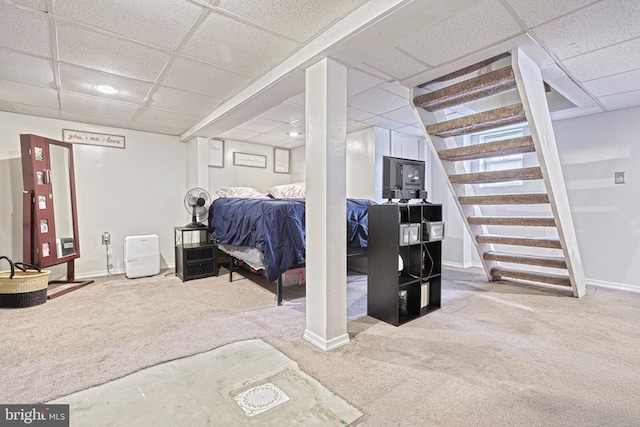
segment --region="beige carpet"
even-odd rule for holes
[[[487,283],[481,274],[445,269],[443,275],[443,309],[397,328],[366,316],[366,276],[351,277],[348,287],[350,344],[326,353],[301,338],[305,327],[304,299],[294,298],[302,289],[285,289],[285,307],[275,307],[275,293],[235,274],[236,280],[229,284],[227,275],[183,283],[172,275],[126,281],[121,277],[93,284],[35,308],[19,310],[0,310],[0,327],[4,333],[0,345],[0,401],[7,403],[42,402],[90,387],[165,361],[200,353],[240,340],[260,338],[294,360],[302,370],[364,414],[358,424],[368,426],[404,426],[427,425],[460,426],[631,426],[640,425],[640,340],[640,294],[588,287],[587,295],[580,300],[553,292],[505,282]]]

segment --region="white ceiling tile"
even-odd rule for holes
[[[347,133],[349,133],[372,127],[372,125],[366,123],[360,122],[355,122],[347,125],[347,130],[346,128]]]
[[[292,149],[304,146],[306,141],[304,140],[306,139],[301,139],[297,140],[278,146],[279,147],[285,148]]]
[[[464,10],[458,14],[429,28],[423,32],[411,37],[398,47],[420,60],[434,66],[462,57],[467,54],[512,37],[522,32],[522,29],[507,10],[496,0],[487,0]]]
[[[583,83],[585,89],[593,95],[598,97],[637,90],[640,90],[640,69],[636,69],[628,72],[589,81]]]
[[[192,115],[149,108],[143,108],[138,111],[134,119],[134,122],[139,123],[143,123],[160,126],[164,126],[172,128],[179,128],[186,129],[194,125],[201,117]]]
[[[152,83],[128,78],[95,70],[64,63],[59,64],[61,87],[62,91],[73,92],[131,103],[141,105],[147,95],[152,87]],[[118,90],[118,94],[104,94],[96,90],[96,85],[106,85],[114,87]]]
[[[160,0],[118,0],[102,1],[66,0],[55,2],[55,14],[73,21],[86,24],[91,27],[101,29],[170,50],[174,50],[188,32],[198,16],[204,8],[190,1]]]
[[[585,81],[622,73],[640,68],[640,38],[631,40],[562,61],[566,69],[573,77],[579,81]]]
[[[284,137],[290,139],[288,140],[299,139],[303,134],[304,136],[305,128],[303,127],[290,124],[283,125],[268,131],[266,133],[273,135]],[[294,137],[289,135],[288,136],[289,132],[296,132],[300,135]]]
[[[354,65],[354,66],[362,71],[381,78],[386,81],[390,81],[394,78],[388,74],[383,72],[377,68],[375,68],[369,65],[364,62],[360,62],[360,63]]]
[[[382,115],[384,117],[405,124],[412,125],[418,122],[416,118],[412,108],[408,105],[396,110],[391,111]]]
[[[208,16],[182,48],[184,54],[224,68],[255,77],[262,74],[267,70],[282,61],[301,45],[297,43],[217,13],[213,13]]]
[[[406,124],[402,123],[386,118],[382,116],[376,116],[371,118],[364,121],[363,122],[373,126],[377,126],[382,128],[391,129],[395,129],[406,126]]]
[[[134,122],[129,123],[128,128],[130,129],[148,132],[152,133],[172,135],[179,135],[185,131],[189,127],[181,127],[179,128],[168,126],[138,122]]]
[[[640,8],[640,3],[636,0],[604,0],[537,27],[533,30],[533,34],[560,59],[568,58],[586,53],[604,47],[640,36]]]
[[[147,106],[154,108],[204,116],[209,113],[223,101],[215,98],[171,88],[159,86],[154,91],[148,102]]]
[[[389,111],[397,109],[407,105],[407,100],[398,96],[378,88],[374,88],[352,97],[348,101],[348,105],[363,111],[371,113],[376,115],[385,113]]]
[[[285,101],[293,104],[305,106],[305,94],[303,91],[303,93],[296,95],[292,97]]]
[[[608,111],[614,110],[635,107],[640,106],[640,90],[618,94],[607,96],[600,97],[599,100],[604,106]]]
[[[397,79],[401,80],[422,72],[430,68],[430,67],[416,60],[405,53],[395,48],[391,48],[373,56],[365,61],[365,63]]]
[[[599,0],[564,0],[560,1],[556,0],[505,0],[529,28],[536,26],[561,16]]]
[[[206,95],[221,99],[226,99],[237,93],[250,82],[253,78],[197,61],[179,56],[171,64],[165,72],[162,82],[163,85]]]
[[[71,93],[61,92],[60,97],[61,108],[66,112],[96,116],[102,116],[120,120],[130,120],[138,108],[138,106],[115,101],[108,99],[93,97]]]
[[[50,35],[50,24],[48,16],[40,12],[24,9],[10,2],[4,1],[0,1],[0,46],[7,47],[12,49],[45,57],[52,58]]]
[[[169,59],[169,55],[158,50],[128,41],[89,30],[64,22],[58,22],[58,33],[59,60],[110,73],[152,82],[156,79]]]
[[[421,137],[424,137],[424,134],[422,130],[417,127],[413,126],[407,126],[399,128],[398,128],[393,131],[395,132],[402,133],[402,134]]]
[[[15,112],[22,114],[32,115],[33,116],[53,118],[57,119],[61,118],[61,111],[58,109],[54,109],[22,104],[16,103],[12,104]]]
[[[257,117],[242,124],[238,127],[242,129],[247,130],[258,132],[266,132],[282,125],[283,122],[276,121],[260,117]]]
[[[41,11],[46,12],[47,10],[47,0],[11,0],[18,4],[32,8]]]
[[[365,120],[374,116],[376,114],[374,114],[367,112],[351,107],[347,107],[347,117],[352,120],[357,121],[361,121]]]
[[[0,101],[0,110],[3,111],[15,112],[15,109],[11,103],[1,100]]]
[[[386,81],[385,79],[364,72],[356,68],[349,68],[347,75],[347,97],[351,97],[357,94],[361,93]]]
[[[58,92],[53,89],[46,88],[15,82],[0,80],[0,93],[3,100],[12,103],[17,103],[54,109],[58,109],[60,106],[58,100]]]
[[[297,120],[304,119],[305,115],[305,108],[306,107],[290,103],[285,102],[281,104],[259,115],[261,117],[286,123],[290,123]]]
[[[397,81],[392,82],[388,82],[381,85],[380,84],[380,88],[386,91],[393,93],[402,97],[408,100],[411,95],[411,91],[408,87],[403,86]]]
[[[234,128],[218,136],[221,138],[240,141],[245,141],[253,137],[258,136],[259,132],[250,131],[238,128]]]
[[[292,138],[278,136],[265,133],[263,133],[247,140],[247,142],[277,146],[278,146],[292,142]]]
[[[97,116],[85,114],[77,113],[66,112],[62,112],[60,117],[64,120],[75,121],[75,122],[95,124],[98,125],[107,126],[126,129],[128,125],[129,121],[128,119],[118,119],[110,117],[102,116]]]
[[[0,79],[8,80],[42,86],[56,88],[53,71],[53,61],[36,57],[4,50],[0,49]]]
[[[287,0],[256,1],[252,0],[221,0],[218,5],[223,9],[234,14],[275,32],[300,41],[304,42],[328,26],[366,2],[366,0],[297,0],[293,3]]]

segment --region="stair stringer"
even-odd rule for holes
[[[441,121],[446,116],[440,111],[432,113],[415,106],[413,101],[417,95],[417,89],[413,88],[410,104],[421,128],[434,159],[445,179],[464,224],[471,237],[478,254],[488,281],[492,281],[491,269],[500,266],[500,262],[484,259],[484,252],[495,251],[494,244],[478,243],[477,236],[487,234],[488,230],[486,225],[469,224],[468,218],[472,216],[482,216],[481,208],[477,205],[462,205],[459,201],[460,196],[476,195],[472,185],[451,183],[449,176],[468,172],[462,162],[441,161],[438,152],[445,149],[458,147],[453,137],[444,138],[429,134],[426,130],[426,126]]]
[[[585,294],[585,281],[583,268],[571,213],[564,179],[544,88],[540,67],[520,49],[515,49],[512,53],[512,67],[516,76],[517,89],[520,95],[536,150],[536,152],[549,198],[550,207],[555,218],[557,230],[567,264],[573,295],[579,298]]]

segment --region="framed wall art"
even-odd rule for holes
[[[274,173],[282,173],[289,174],[290,150],[288,149],[278,148],[274,148]]]
[[[266,168],[267,156],[263,155],[254,154],[238,152],[233,152],[233,164],[237,166],[242,166],[262,168]]]
[[[215,139],[211,139],[209,142],[209,161],[208,165],[211,167],[224,168],[224,140]]]

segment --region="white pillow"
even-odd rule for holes
[[[220,197],[233,198],[268,198],[265,194],[252,187],[229,187],[217,190],[216,192]]]
[[[305,182],[299,182],[295,183],[282,185],[272,187],[267,190],[268,194],[277,199],[296,198],[306,198],[306,187]]]

